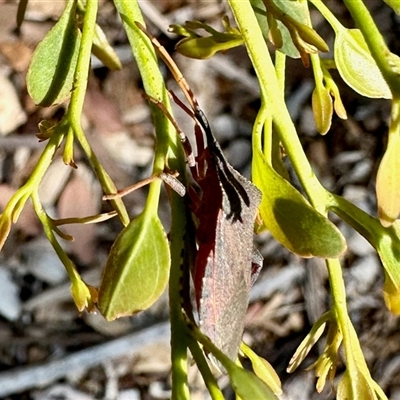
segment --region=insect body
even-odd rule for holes
[[[252,275],[253,249],[253,229],[258,206],[261,200],[261,193],[253,184],[232,168],[224,156],[218,143],[213,136],[204,115],[196,115],[206,134],[208,145],[198,156],[198,166],[205,166],[206,170],[191,174],[201,189],[200,200],[197,208],[191,207],[198,222],[196,234],[198,248],[193,276],[201,330],[226,354],[232,359],[236,359],[243,331],[243,324],[248,305],[249,293],[254,279]],[[198,148],[203,148],[197,133]]]
[[[194,161],[185,136],[164,106],[158,104],[176,128],[183,144],[192,176],[196,187],[190,186],[187,191],[190,207],[194,216],[196,229],[197,252],[192,273],[201,330],[227,355],[232,359],[236,359],[243,331],[244,318],[248,306],[249,292],[254,279],[253,246],[253,230],[258,206],[261,200],[261,192],[229,164],[213,134],[206,118],[185,79],[173,60],[157,40],[149,35],[141,25],[137,24],[142,31],[148,35],[180,86],[190,106],[183,104],[175,94],[171,93],[173,100],[195,120],[195,132],[197,148],[197,156]],[[150,100],[157,104],[154,98]]]

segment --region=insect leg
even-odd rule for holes
[[[167,184],[176,192],[182,197],[186,194],[186,190],[184,186],[177,178],[178,172],[163,172],[160,174],[156,174],[151,176],[123,189],[119,190],[115,193],[104,195],[102,199],[105,200],[112,200],[123,197],[128,194],[136,190],[149,184],[157,179],[161,179]]]
[[[128,194],[150,183],[159,178],[159,176],[157,175],[153,175],[143,180],[123,189],[119,190],[115,193],[109,194],[103,196],[103,200],[112,200],[123,197]]]

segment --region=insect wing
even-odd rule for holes
[[[227,164],[238,182],[244,187],[250,198],[249,206],[242,203],[241,220],[227,217],[231,212],[231,205],[227,194],[223,191],[223,202],[217,219],[214,248],[209,254],[203,277],[199,305],[199,316],[201,329],[221,350],[233,360],[236,359],[243,332],[244,318],[247,310],[249,298],[249,292],[252,285],[253,231],[257,208],[261,200],[261,194],[255,186]]]

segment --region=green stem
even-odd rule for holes
[[[193,337],[190,337],[189,342],[189,347],[192,354],[194,358],[208,390],[212,400],[224,400],[224,397],[218,385],[214,376],[211,371],[203,352],[198,343]]]
[[[181,287],[181,254],[184,243],[185,229],[185,206],[182,198],[172,192],[171,197],[172,224],[171,229],[171,267],[169,287],[171,329],[172,389],[172,399],[181,400],[189,399],[190,395],[187,382],[187,338],[185,337],[186,325],[182,318],[180,293]],[[151,42],[136,25],[135,20],[144,25],[144,21],[137,1],[127,0],[114,0],[115,5],[122,20],[143,81],[143,85],[148,96],[161,101],[170,111],[169,97],[159,67],[155,51]],[[153,174],[157,175],[164,170],[168,154],[168,166],[177,170],[184,179],[185,173],[185,165],[183,153],[174,129],[160,109],[156,107],[151,107],[157,142],[153,170]],[[148,201],[146,207],[149,212],[158,206],[158,199],[160,187],[160,181],[156,180],[150,186]]]
[[[347,310],[346,294],[342,271],[340,263],[338,259],[328,259],[326,262],[329,275],[329,279],[333,303],[333,308],[335,313],[339,328],[343,336],[343,341],[345,349],[347,362],[347,366],[350,372],[356,368],[351,351],[351,343],[349,329],[350,322]]]
[[[172,217],[170,250],[171,248],[171,268],[169,284],[169,296],[171,331],[171,355],[172,365],[171,369],[172,383],[172,400],[185,400],[190,399],[190,393],[188,387],[188,368],[187,351],[189,336],[187,325],[183,318],[181,299],[182,284],[189,284],[189,282],[183,282],[183,273],[182,268],[187,266],[183,265],[183,253],[186,230],[186,225],[185,221],[186,209],[183,199],[179,197],[176,193],[171,193],[171,207]]]
[[[103,168],[90,146],[81,127],[81,118],[89,74],[91,51],[95,29],[98,4],[98,0],[87,1],[83,24],[82,35],[77,63],[74,79],[74,89],[71,96],[71,101],[66,118],[69,118],[74,134],[80,143],[94,170],[102,187],[106,194],[115,193],[117,189],[109,176]],[[129,217],[125,207],[121,199],[111,200],[111,203],[117,211],[122,222],[126,226],[129,222]]]
[[[91,147],[87,140],[85,135],[80,125],[75,125],[74,130],[75,135],[86,155],[102,187],[103,191],[107,194],[112,194],[117,192],[117,188],[108,174],[104,169]],[[122,199],[118,198],[113,200],[110,200],[110,202],[113,207],[117,212],[124,226],[128,225],[130,220],[124,204]]]
[[[98,5],[98,0],[86,1],[86,9],[83,22],[82,35],[75,73],[74,80],[74,88],[71,97],[70,106],[68,112],[71,118],[71,123],[76,126],[80,126],[80,123],[87,86],[90,64],[91,51],[95,29],[96,20]]]
[[[283,94],[280,87],[272,61],[250,2],[238,0],[229,0],[230,5],[242,33],[246,46],[248,52],[260,84],[262,107],[267,107],[271,110],[274,124],[299,179],[311,202],[315,208],[321,211],[325,211],[321,203],[321,198],[324,194],[324,190],[314,173],[307,159],[300,142],[294,125],[291,119],[285,103]],[[255,130],[259,128],[255,125]]]
[[[286,61],[286,56],[283,52],[279,51],[275,51],[275,69],[277,78],[281,91],[281,93],[284,93],[285,87],[285,81]]]
[[[310,0],[310,1],[319,11],[328,22],[334,30],[336,34],[339,30],[344,28],[340,22],[334,15],[326,5],[320,0]]]
[[[37,190],[34,190],[31,195],[33,206],[36,213],[43,226],[44,232],[47,238],[56,252],[59,257],[65,268],[72,283],[78,274],[72,262],[67,255],[58,242],[53,232],[52,221],[43,209],[40,200]]]
[[[137,1],[125,0],[115,0],[114,2],[123,22],[130,44],[142,78],[144,87],[147,95],[160,101],[170,110],[169,100],[162,75],[158,66],[158,60],[153,46],[150,41],[140,30],[134,22],[137,21],[144,25],[144,21]],[[166,162],[166,157],[169,149],[176,149],[177,145],[177,137],[176,133],[166,117],[157,107],[151,107],[154,125],[156,129],[156,139],[157,139],[153,171],[154,175],[160,174],[164,169]],[[161,185],[160,181],[156,180],[151,183],[146,208],[150,212],[156,212],[158,207],[158,203]]]
[[[328,201],[328,195],[314,174],[306,157],[287,109],[284,99],[272,62],[250,3],[237,0],[229,0],[232,9],[245,41],[246,47],[257,75],[261,88],[261,97],[262,103],[254,129],[255,149],[260,137],[259,119],[267,115],[265,110],[267,107],[272,110],[273,121],[302,185],[314,207],[325,215]],[[345,287],[339,260],[327,260],[335,313],[341,330],[342,330],[347,362],[350,374],[354,375],[358,368],[358,364],[365,364],[360,346],[347,312]],[[352,350],[353,346],[357,356],[353,356]]]
[[[371,388],[377,386],[371,376],[362,351],[357,334],[347,312],[346,295],[344,282],[340,263],[338,259],[328,259],[327,263],[333,301],[333,307],[338,325],[343,337],[343,342],[346,359],[346,369],[351,381],[356,388],[358,379],[358,377],[361,372]],[[357,394],[361,393],[365,388],[357,388]]]
[[[11,198],[7,204],[3,212],[0,216],[0,226],[7,226],[7,229],[3,228],[1,231],[0,244],[0,251],[6,239],[11,228],[11,222],[16,223],[25,204],[33,191],[37,190],[43,177],[52,161],[54,156],[60,145],[64,137],[64,128],[59,127],[50,138],[47,144],[35,166],[34,170],[25,185],[18,189],[16,193]],[[8,224],[8,220],[12,219]]]

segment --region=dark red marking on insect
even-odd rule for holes
[[[160,107],[176,128],[184,147],[192,177],[196,184],[187,188],[188,197],[196,226],[196,240],[198,245],[194,268],[192,272],[201,329],[222,351],[232,359],[236,359],[243,332],[243,324],[248,305],[250,289],[255,280],[262,263],[262,255],[253,256],[253,230],[258,207],[261,200],[261,192],[229,164],[212,132],[207,119],[200,108],[194,95],[180,71],[170,56],[155,38],[151,37],[138,22],[138,27],[149,37],[181,88],[190,106],[186,106],[176,95],[171,92],[172,99],[194,119],[197,150],[197,156],[194,163],[188,140],[166,108],[158,100],[149,99]]]

